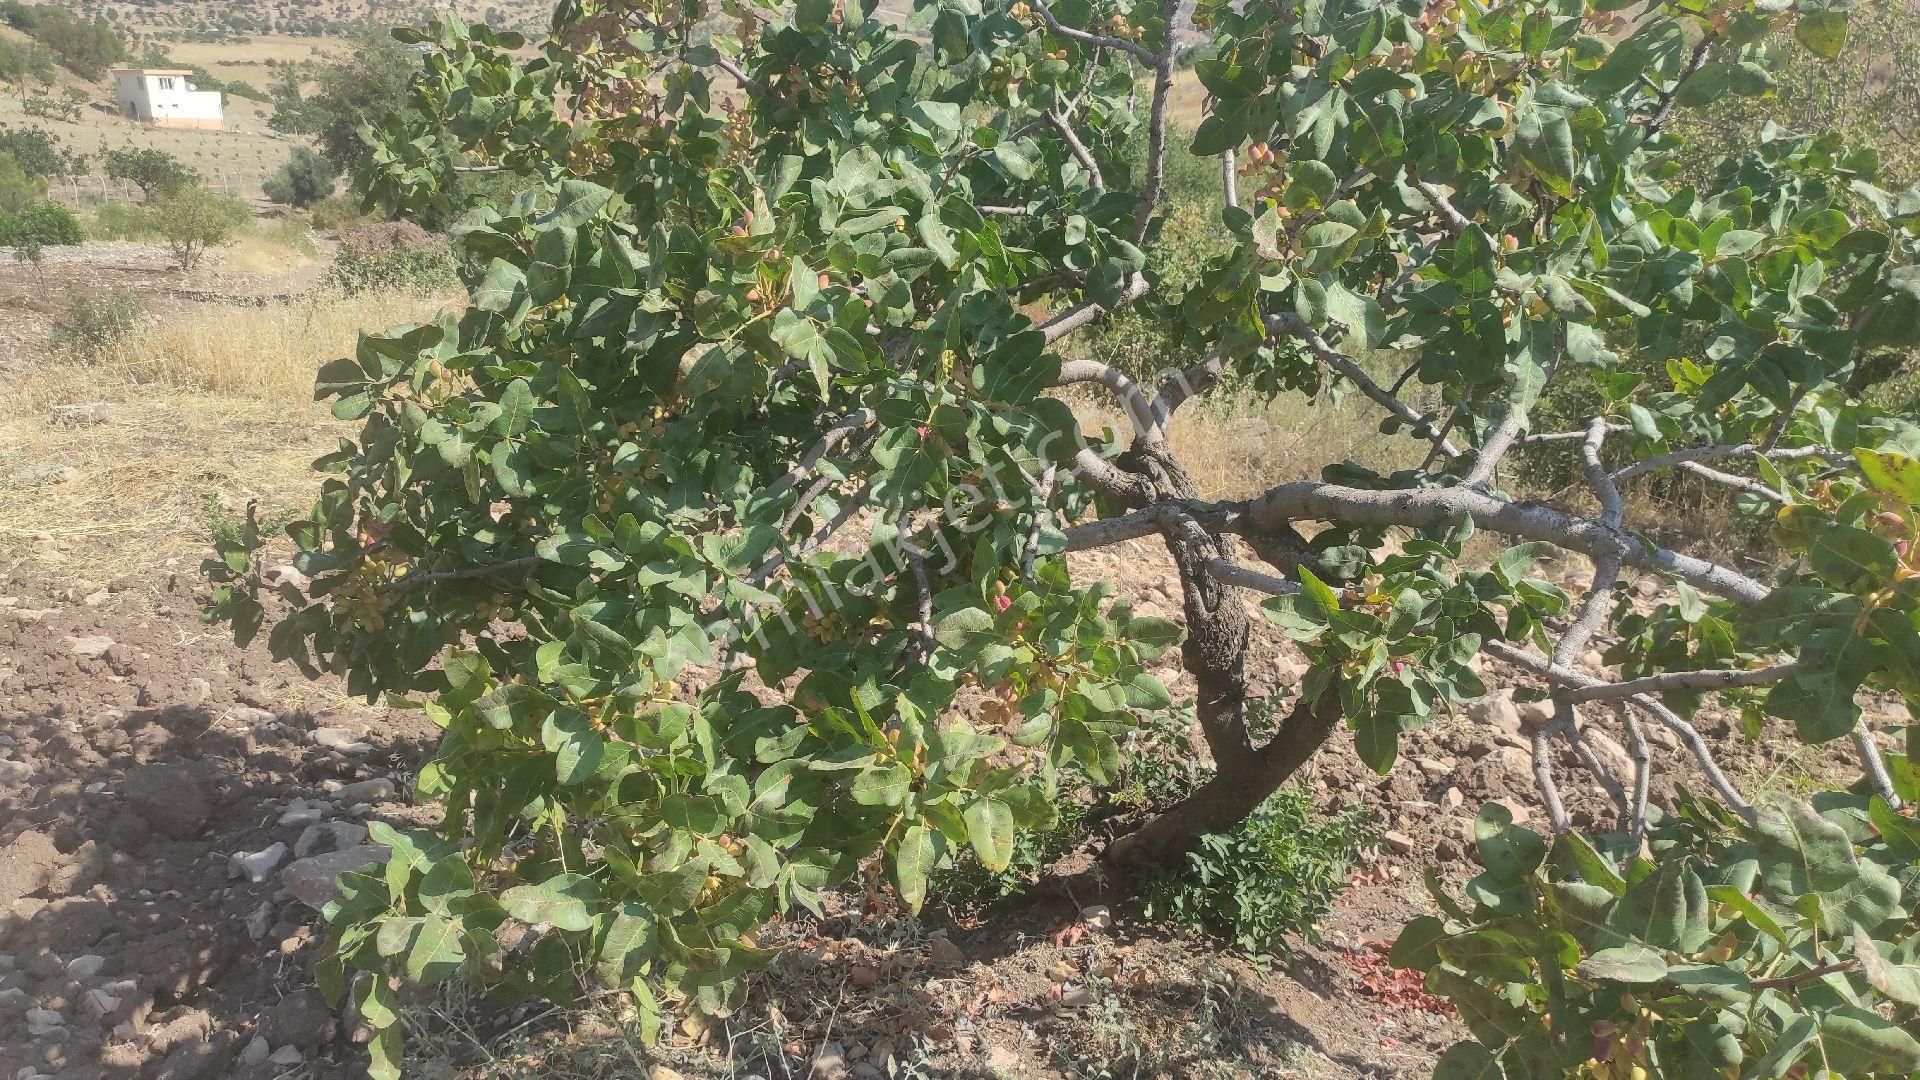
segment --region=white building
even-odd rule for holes
[[[221,129],[223,125],[223,96],[220,92],[196,90],[189,80],[190,72],[183,70],[153,69],[121,69],[115,71],[117,105],[122,115],[133,121],[166,127]]]

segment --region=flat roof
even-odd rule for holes
[[[184,69],[147,69],[124,68],[115,70],[116,74],[123,73],[162,76],[190,76],[194,72]]]

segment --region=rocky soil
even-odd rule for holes
[[[406,818],[399,788],[431,730],[414,716],[322,701],[297,673],[271,665],[259,646],[243,652],[197,623],[196,576],[73,587],[0,576],[0,1077],[97,1078],[325,1077],[351,1075],[352,1036],[312,987],[311,967],[319,945],[312,923],[338,866],[367,857],[365,821],[373,817]]]

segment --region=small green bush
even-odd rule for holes
[[[97,361],[113,348],[131,337],[145,325],[148,319],[147,309],[138,296],[128,290],[114,290],[104,293],[75,293],[70,295],[63,324],[53,334],[52,343],[56,349],[86,361]]]
[[[150,238],[154,235],[151,222],[141,207],[125,202],[106,202],[99,206],[85,225],[86,236],[97,241],[130,241]]]
[[[296,147],[288,161],[283,164],[278,172],[264,181],[263,192],[270,201],[299,208],[304,208],[332,195],[338,173],[337,169],[323,157],[306,147]]]
[[[85,237],[79,221],[72,212],[64,207],[50,203],[41,203],[27,206],[13,213],[0,212],[0,246],[19,246],[30,244],[45,246],[77,245],[84,242]]]
[[[322,287],[335,290],[345,297],[376,291],[397,291],[428,294],[456,287],[458,280],[455,264],[447,248],[438,244],[423,244],[374,253],[363,253],[344,247],[323,280]]]
[[[1256,959],[1284,952],[1290,935],[1317,941],[1317,927],[1342,889],[1359,852],[1378,841],[1377,824],[1358,808],[1329,816],[1319,812],[1312,792],[1288,786],[1267,799],[1252,815],[1225,833],[1203,835],[1178,869],[1151,879],[1143,892],[1145,914],[1185,929],[1219,937]]]

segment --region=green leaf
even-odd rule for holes
[[[1877,489],[1893,496],[1909,506],[1920,506],[1920,461],[1901,454],[1877,452],[1865,449],[1855,449],[1854,456],[1864,477]]]
[[[1667,975],[1668,966],[1659,953],[1640,945],[1626,945],[1599,951],[1581,961],[1575,968],[1576,975],[1588,979],[1637,985],[1646,985],[1658,982]]]
[[[502,893],[500,899],[502,906],[510,916],[530,925],[550,925],[562,931],[586,931],[594,924],[590,905],[598,900],[598,888],[592,879],[579,874],[562,873],[539,883],[512,887]]]
[[[981,798],[967,807],[963,815],[969,839],[981,862],[990,870],[997,873],[1005,870],[1010,863],[1013,850],[1014,828],[1012,811],[1005,803],[993,798]]]
[[[1497,879],[1507,883],[1519,883],[1540,866],[1547,852],[1547,842],[1537,833],[1514,825],[1511,811],[1501,803],[1489,802],[1483,806],[1475,820],[1475,841],[1487,870]]]
[[[1838,1074],[1850,1076],[1878,1073],[1911,1073],[1920,1070],[1920,1041],[1899,1025],[1872,1011],[1853,1005],[1841,1005],[1821,1015],[1818,1021],[1818,1038],[1828,1066]]]
[[[917,823],[907,828],[894,854],[893,868],[896,887],[903,903],[912,911],[917,912],[925,901],[927,882],[937,862],[937,832]]]
[[[1312,612],[1320,617],[1322,623],[1331,623],[1339,616],[1340,606],[1338,594],[1303,565],[1298,568],[1303,595],[1310,605]]]
[[[1803,11],[1798,16],[1794,28],[1795,38],[1810,51],[1823,58],[1830,59],[1838,57],[1844,49],[1848,31],[1848,15],[1843,11]]]
[[[1494,1054],[1477,1042],[1463,1041],[1454,1044],[1441,1054],[1433,1067],[1432,1080],[1504,1080],[1505,1074]]]
[[[851,787],[851,796],[855,802],[870,806],[899,806],[905,801],[912,781],[912,775],[906,767],[898,763],[890,763],[865,770],[855,777]]]

